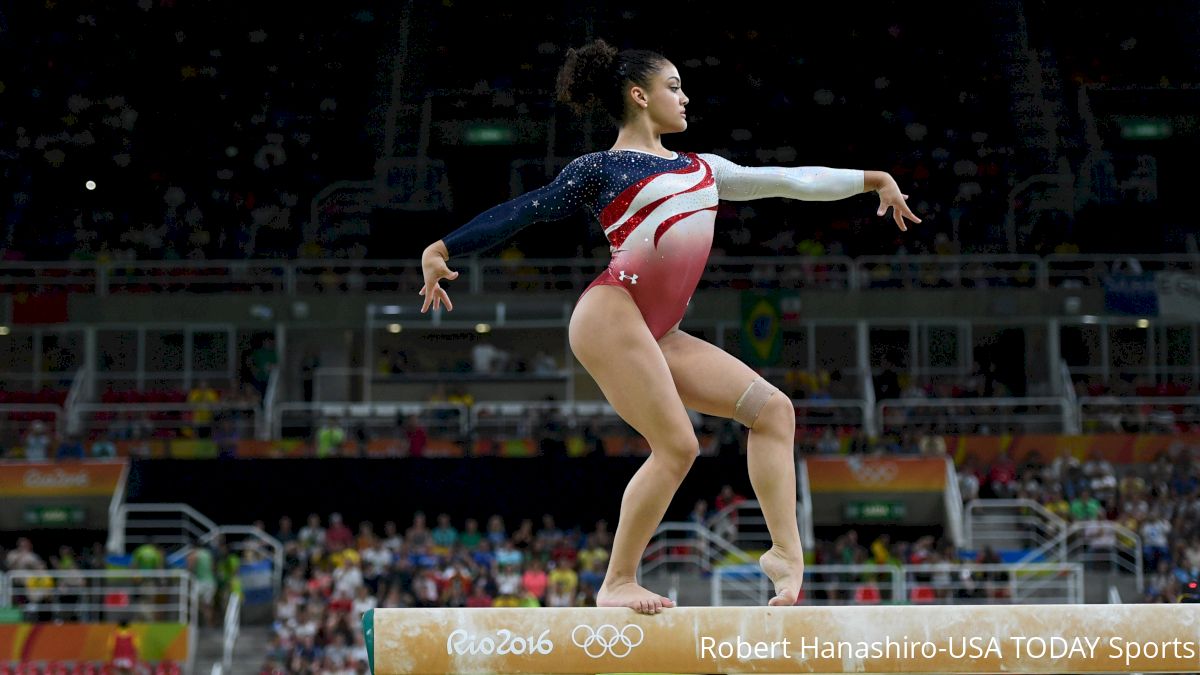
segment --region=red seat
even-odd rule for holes
[[[122,592],[114,592],[104,595],[104,604],[106,608],[121,608],[128,607],[130,603],[130,598],[128,593]]]
[[[922,585],[920,586],[915,586],[910,590],[909,597],[910,601],[914,603],[920,603],[925,604],[937,602],[937,596],[935,590],[931,587]]]
[[[879,589],[873,582],[856,587],[854,595],[854,599],[857,604],[879,604],[881,601],[881,594]]]

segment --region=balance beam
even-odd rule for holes
[[[669,609],[650,617],[625,609],[571,608],[517,609],[377,609],[365,614],[363,621],[373,675],[571,674],[624,673],[1051,673],[1155,672],[1200,673],[1200,604],[1138,605],[853,606],[839,607],[694,607]]]

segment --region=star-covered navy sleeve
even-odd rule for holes
[[[509,238],[532,223],[560,220],[572,215],[582,206],[594,203],[599,186],[599,155],[593,154],[577,158],[567,165],[554,181],[547,185],[485,211],[442,239],[451,256],[470,255],[486,249]]]

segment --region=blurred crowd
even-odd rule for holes
[[[1007,245],[1004,223],[1011,187],[1038,168],[1021,164],[1010,66],[1003,56],[1011,40],[978,8],[961,8],[957,31],[943,31],[941,10],[891,1],[867,15],[833,5],[801,24],[752,10],[710,27],[678,23],[667,9],[618,2],[603,13],[584,7],[484,7],[447,2],[401,11],[358,3],[325,6],[305,13],[278,12],[268,6],[160,0],[15,5],[0,16],[7,29],[0,49],[16,67],[0,78],[0,174],[12,188],[0,206],[4,228],[0,259],[105,260],[398,257],[370,219],[344,219],[322,232],[308,226],[310,202],[334,181],[370,178],[376,159],[424,152],[447,167],[450,199],[420,205],[421,194],[401,194],[410,209],[442,212],[426,225],[447,229],[506,195],[509,163],[575,155],[605,146],[608,137],[553,110],[548,92],[567,49],[589,34],[605,36],[621,47],[660,48],[679,66],[691,98],[689,135],[678,143],[747,164],[862,166],[889,170],[913,197],[912,208],[927,219],[920,236],[903,238],[878,222],[871,205],[787,205],[779,200],[722,205],[715,252],[737,255],[800,255],[995,251]],[[1063,81],[1179,83],[1194,64],[1171,56],[1174,42],[1149,39],[1150,22],[1078,39],[1055,29],[1069,19],[1043,7],[1028,19],[1043,48],[1061,53]],[[455,134],[484,116],[514,121],[531,116],[559,133],[528,132],[498,150],[464,147]],[[589,255],[603,243],[588,226],[562,242],[523,236],[514,250],[529,256]],[[1023,248],[1040,253],[1088,250],[1089,234],[1069,226],[1043,227]],[[446,130],[424,145],[415,142],[426,95]],[[487,168],[491,189],[478,185],[481,161]],[[652,37],[636,28],[654,25]]]
[[[378,532],[370,521],[359,523],[356,534],[336,512],[325,521],[313,513],[297,531],[288,516],[281,519],[275,536],[285,545],[284,590],[276,604],[274,629],[263,672],[361,672],[367,661],[360,620],[363,613],[377,607],[560,607],[593,606],[608,559],[612,536],[603,520],[590,531],[556,526],[553,516],[546,514],[536,528],[532,520],[523,520],[513,529],[497,514],[482,523],[473,517],[462,521],[461,531],[447,514],[439,514],[432,523],[419,511],[406,528],[387,520]]]
[[[1120,544],[1129,544],[1136,534],[1141,540],[1143,565],[1146,572],[1145,602],[1172,602],[1189,582],[1200,581],[1200,447],[1181,442],[1149,464],[1114,465],[1096,451],[1083,461],[1066,450],[1052,459],[1031,451],[1020,463],[1003,451],[988,466],[981,466],[969,457],[958,470],[959,488],[965,503],[978,498],[1030,499],[1067,523],[1110,523],[1121,527],[1085,527],[1081,530],[1088,550],[1104,559]]]

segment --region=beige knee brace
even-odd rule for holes
[[[734,419],[748,428],[752,428],[763,408],[771,397],[778,389],[761,378],[756,378],[747,388],[735,404]]]

